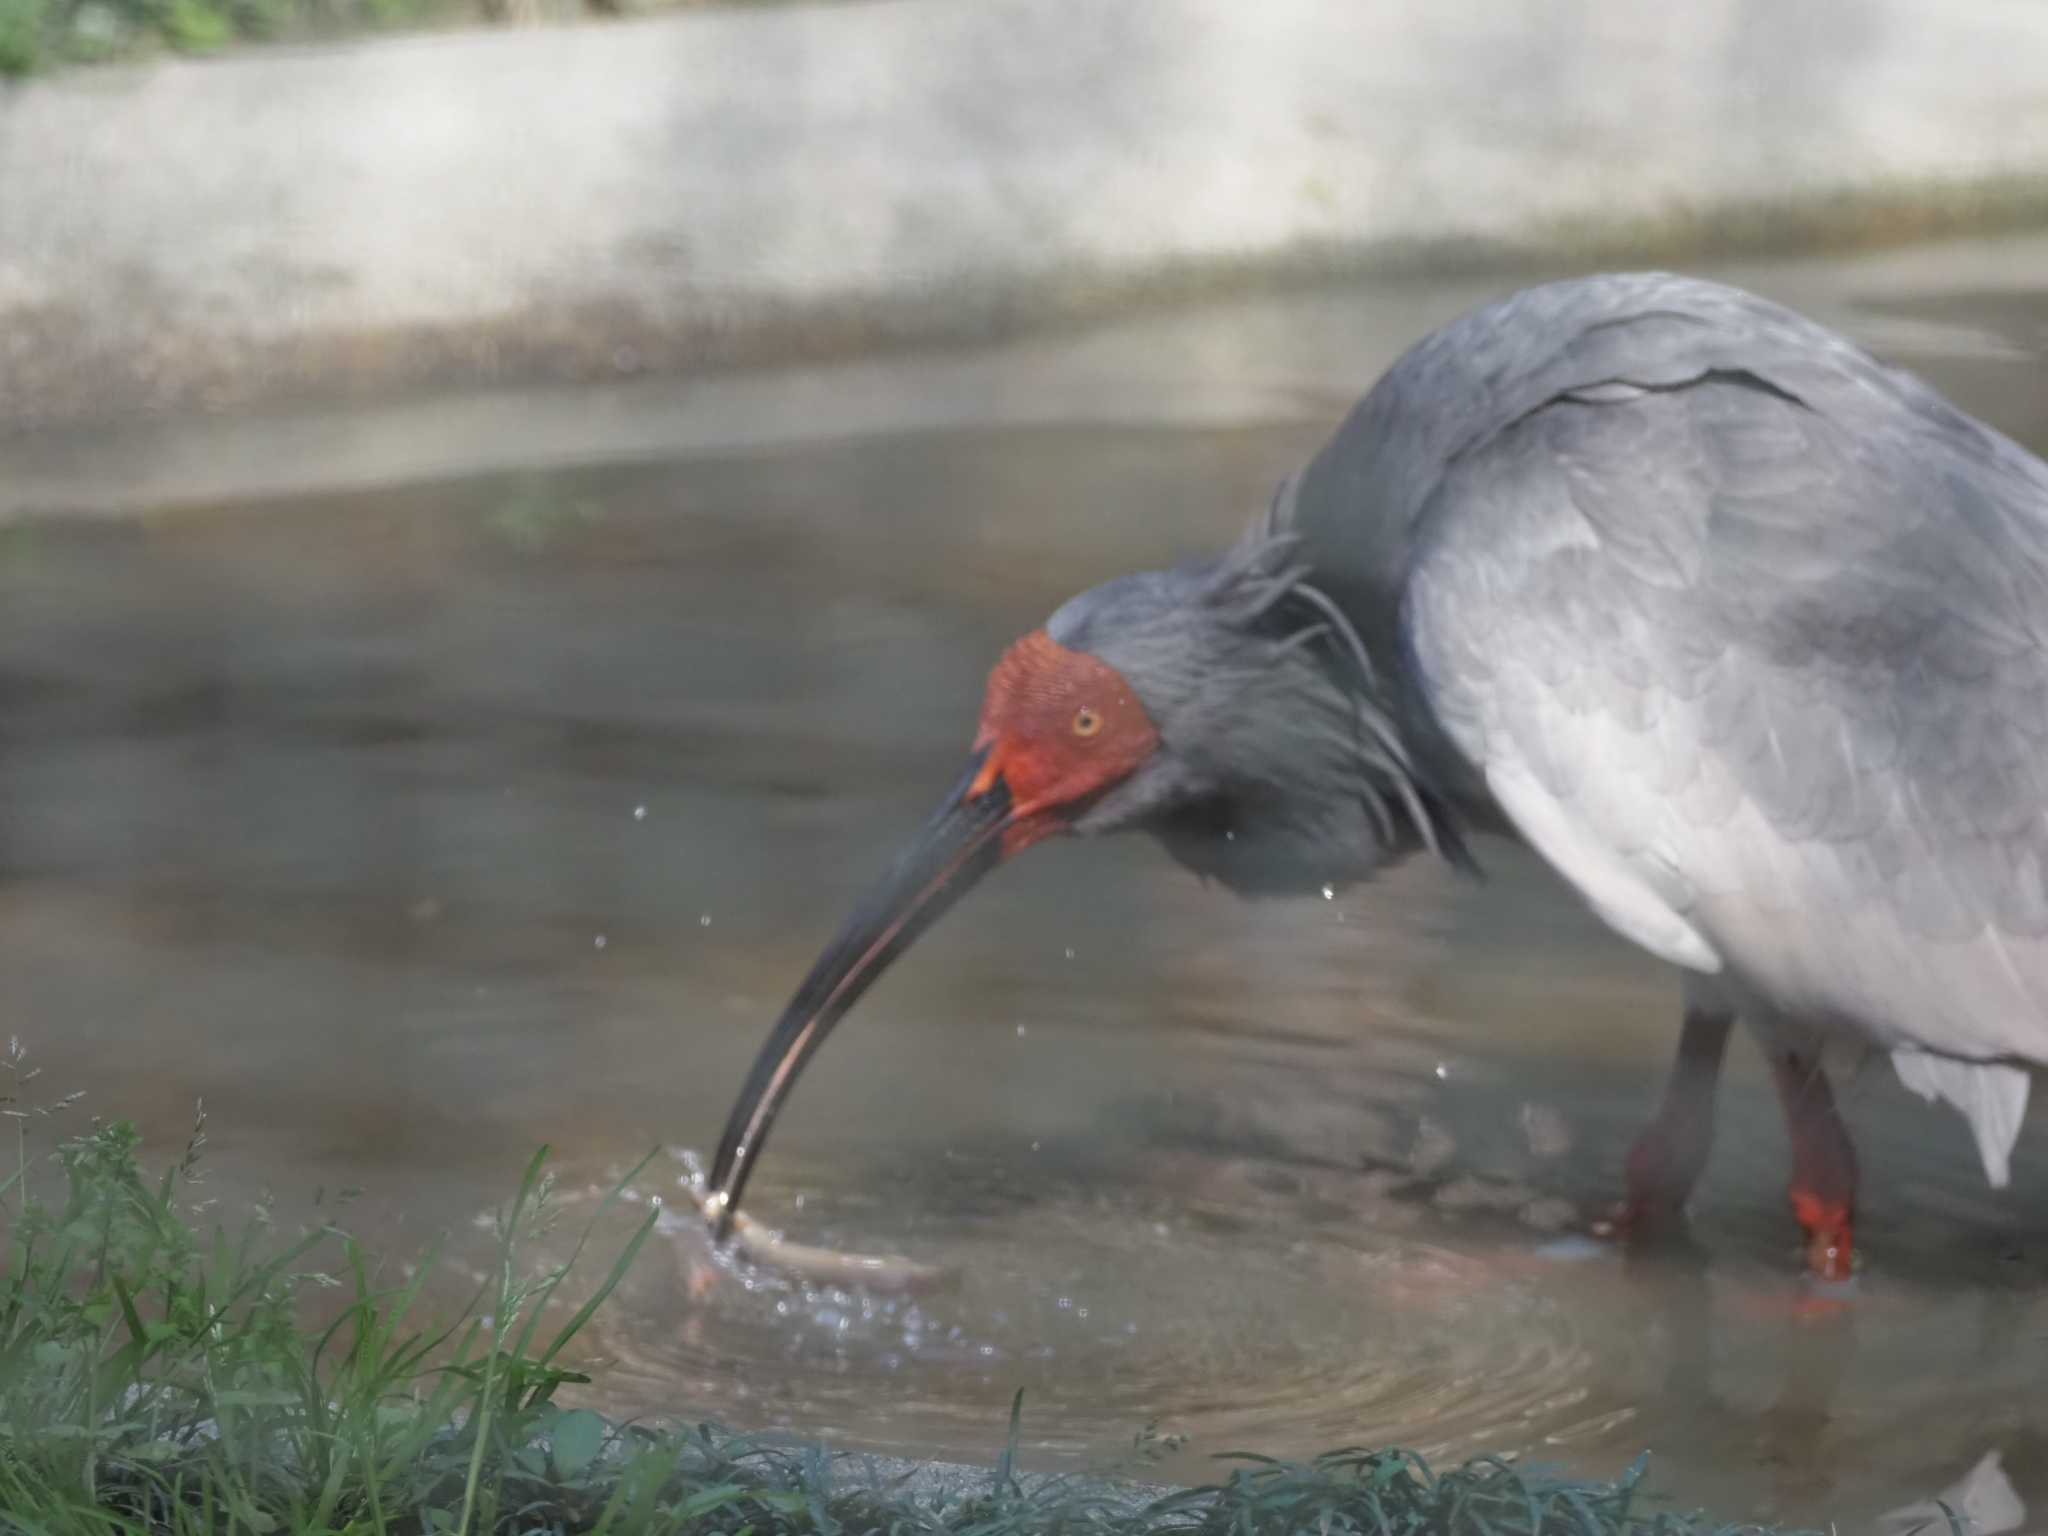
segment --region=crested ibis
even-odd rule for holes
[[[1245,893],[1305,893],[1357,882],[1418,851],[1464,865],[1479,835],[1525,841],[1614,930],[1683,973],[1681,1039],[1660,1110],[1628,1156],[1624,1221],[1639,1225],[1682,1208],[1707,1157],[1721,1056],[1739,1018],[1770,1060],[1791,1136],[1791,1202],[1817,1276],[1850,1272],[1857,1160],[1823,1067],[1823,1049],[1887,1053],[1907,1087],[1966,1116],[1989,1182],[2005,1185],[2035,1066],[2048,1062],[2048,464],[1829,329],[1741,290],[1666,273],[1593,276],[1530,288],[1466,314],[1415,344],[1382,376],[1234,547],[1209,560],[1115,579],[1069,600],[993,666],[966,769],[937,812],[816,963],[754,1062],[715,1155],[709,1209],[723,1234],[790,1087],[837,1020],[921,933],[997,863],[1055,835],[1148,831],[1181,863]]]

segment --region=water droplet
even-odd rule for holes
[[[1334,899],[1334,888],[1330,883],[1324,883],[1321,888],[1322,897],[1327,901]]]
[[[594,947],[598,950],[604,950],[607,946],[607,937],[603,934],[599,934],[594,937]]]
[[[807,1195],[799,1192],[794,1199],[794,1205],[797,1210],[801,1210],[805,1207],[807,1199]]]
[[[1070,946],[1065,948],[1064,953],[1066,959],[1070,961],[1076,958],[1076,950]]]
[[[700,915],[699,922],[701,927],[710,927],[712,922],[712,915],[707,912]]]
[[[1434,1069],[1434,1074],[1440,1081],[1448,1078],[1448,1069],[1446,1064],[1439,1062]]]
[[[633,818],[637,821],[644,821],[647,816],[647,807],[643,804],[634,806],[633,813]]]
[[[1035,1140],[1030,1143],[1030,1150],[1035,1153],[1040,1150],[1041,1144],[1039,1141]]]
[[[1234,830],[1226,830],[1224,835],[1226,840],[1234,842],[1236,837]]]
[[[1027,1033],[1027,1029],[1024,1024],[1020,1023],[1015,1026],[1016,1036],[1021,1039],[1026,1037]]]
[[[1062,1296],[1056,1299],[1056,1307],[1060,1310],[1071,1310],[1073,1306],[1073,1302],[1070,1297]]]
[[[1081,1307],[1077,1309],[1077,1316],[1081,1319],[1087,1319],[1090,1314],[1088,1307]]]

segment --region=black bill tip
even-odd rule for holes
[[[978,753],[955,789],[887,874],[867,893],[804,980],[759,1051],[726,1124],[713,1163],[705,1208],[719,1242],[728,1238],[743,1190],[776,1116],[802,1070],[835,1024],[901,953],[1001,859],[1012,798],[1000,775],[981,785],[985,753]]]

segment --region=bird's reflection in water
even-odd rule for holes
[[[1884,1276],[1841,1287],[1747,1275],[1719,1284],[1705,1250],[1680,1233],[1627,1252],[1624,1269],[1662,1337],[1662,1376],[1654,1385],[1657,1419],[1686,1446],[1683,1460],[1754,1467],[1753,1517],[1772,1520],[1787,1512],[1833,1507],[1852,1519],[1863,1512],[1843,1505],[1880,1475],[1885,1455],[1877,1440],[1896,1436],[1895,1422],[1868,1423],[1858,1413],[1853,1379],[1867,1331],[1911,1327],[1910,1298],[1885,1295]],[[2016,1395],[2001,1407],[1978,1407],[1983,1454],[1958,1466],[1956,1479],[1928,1497],[1869,1514],[1884,1536],[1959,1529],[1974,1536],[1995,1536],[2024,1527],[2028,1505],[2048,1495],[2048,1438],[2033,1421],[2037,1408],[2026,1395]],[[2008,1370],[2016,1352],[2038,1343],[2035,1294],[2025,1289],[1993,1289],[1978,1297],[1974,1344],[1952,1361],[1951,1377]],[[1730,1345],[1739,1345],[1745,1361],[1762,1356],[1773,1361],[1767,1380],[1731,1381]]]

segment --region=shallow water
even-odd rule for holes
[[[867,387],[981,403],[919,429],[787,432],[773,442],[342,494],[20,525],[0,533],[0,954],[11,1017],[51,1085],[174,1146],[204,1096],[217,1190],[232,1203],[268,1187],[287,1217],[323,1188],[362,1186],[352,1220],[382,1247],[405,1253],[506,1193],[535,1142],[555,1144],[570,1207],[652,1145],[658,1193],[714,1135],[765,1028],[839,915],[956,771],[991,657],[1067,593],[1116,571],[1219,545],[1301,456],[1404,338],[1469,295],[1433,289],[1302,295],[1149,322],[1163,404],[1089,420],[1018,420],[1003,402],[1049,393],[1046,348],[875,367]],[[1868,1189],[1860,1292],[1848,1306],[1806,1308],[1782,1201],[1783,1133],[1755,1060],[1739,1047],[1689,1253],[1633,1262],[1567,1235],[1615,1194],[1622,1152],[1661,1085],[1677,1004],[1669,976],[1604,932],[1526,856],[1486,847],[1483,886],[1419,865],[1338,900],[1249,905],[1200,886],[1143,843],[1051,846],[1001,873],[905,960],[841,1029],[790,1105],[749,1195],[754,1214],[801,1237],[955,1264],[958,1287],[912,1303],[814,1293],[708,1264],[692,1223],[671,1218],[610,1311],[596,1396],[609,1407],[785,1426],[880,1450],[987,1455],[1021,1386],[1026,1447],[1040,1466],[1100,1463],[1149,1422],[1190,1439],[1165,1472],[1200,1477],[1211,1453],[1399,1440],[1443,1457],[1508,1450],[1606,1472],[1651,1449],[1659,1489],[1730,1515],[1855,1520],[1941,1489],[1994,1449],[2030,1501],[2048,1495],[2048,1132],[2023,1139],[2013,1194],[1985,1190],[1963,1128],[1871,1070],[1844,1089]],[[2048,290],[1959,278],[1999,264],[1936,256],[1753,277],[1862,331],[2005,429],[2048,447]],[[1122,379],[1113,346],[1068,340],[1068,379]],[[1192,413],[1167,407],[1191,376],[1221,381]],[[1266,360],[1252,399],[1228,395],[1252,356]]]

